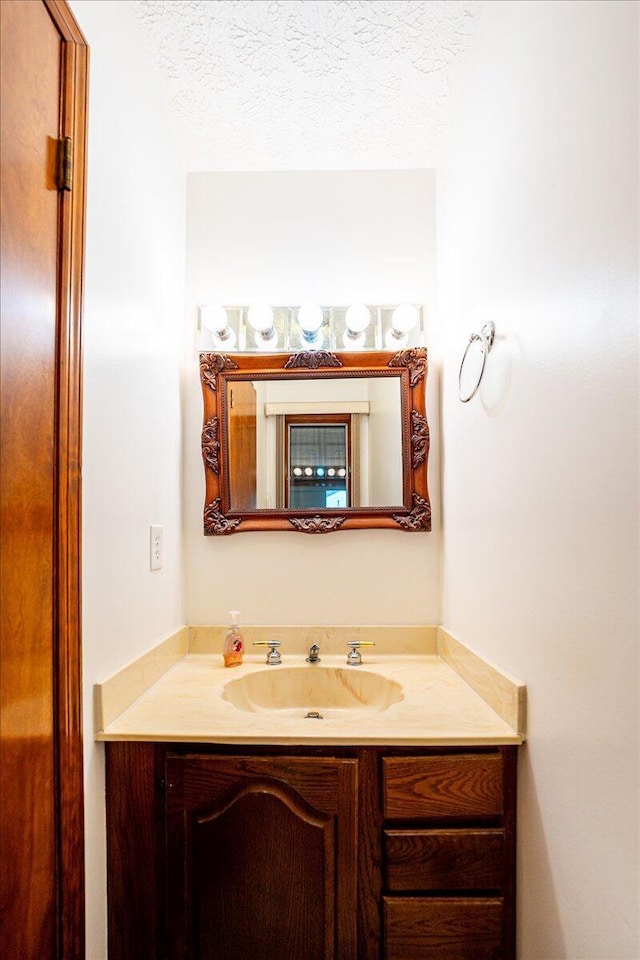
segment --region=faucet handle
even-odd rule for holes
[[[375,646],[375,642],[369,641],[351,640],[348,641],[349,651],[347,655],[347,664],[353,666],[362,664],[362,656],[359,648],[367,646]]]
[[[269,646],[269,651],[266,658],[266,663],[270,665],[276,665],[281,663],[281,655],[278,649],[282,642],[278,640],[264,640],[260,641],[254,641],[253,645]]]
[[[319,657],[320,650],[318,645],[314,643],[310,646],[308,655],[306,658],[306,662],[311,663],[315,663],[320,662],[320,655]]]

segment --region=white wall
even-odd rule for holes
[[[86,273],[84,318],[83,611],[84,655],[87,907],[87,960],[106,960],[106,917],[103,747],[93,742],[92,686],[145,651],[183,624],[181,570],[181,466],[180,383],[181,333],[184,314],[184,271],[186,184],[185,167],[175,145],[180,141],[167,121],[168,112],[156,82],[142,62],[137,31],[128,2],[73,0],[73,10],[91,48]],[[164,568],[158,572],[149,571],[149,523],[164,526]]]
[[[371,403],[371,411],[368,420],[368,440],[371,467],[370,488],[371,503],[389,505],[401,503],[403,498],[402,441],[401,433],[393,427],[398,421],[398,412],[401,402],[401,397],[399,381],[380,378],[369,383],[369,396]]]
[[[185,511],[187,620],[192,623],[221,623],[230,607],[241,609],[243,623],[431,623],[439,620],[438,445],[437,381],[432,372],[427,400],[433,440],[429,466],[435,531],[429,534],[388,531],[347,531],[320,537],[283,532],[240,533],[225,537],[203,537],[204,475],[200,450],[202,404],[195,347],[197,306],[211,301],[237,305],[261,298],[276,304],[299,303],[309,299],[324,303],[392,303],[407,300],[425,304],[427,318],[433,319],[435,304],[435,241],[434,176],[432,171],[351,172],[223,173],[190,174],[188,192],[187,300],[191,325],[185,395]]]
[[[530,740],[520,760],[519,955],[527,959],[638,960],[638,924],[638,5],[626,2],[517,2],[486,3],[470,62],[453,101],[457,103],[448,158],[438,179],[439,295],[443,328],[443,512],[445,529],[443,623],[450,631],[528,683]],[[457,367],[469,334],[491,318],[498,334],[481,394],[464,407],[456,398]]]

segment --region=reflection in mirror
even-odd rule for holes
[[[386,378],[365,377],[356,379],[338,378],[315,380],[286,379],[242,381],[228,377],[227,396],[230,507],[233,512],[251,509],[348,509],[358,507],[403,506],[403,482],[400,373]]]
[[[352,438],[351,419],[349,415],[326,415],[319,414],[285,416],[285,451],[284,458],[285,486],[284,507],[292,509],[305,508],[317,509],[348,508],[355,504],[350,487],[359,485],[359,476],[352,458]]]
[[[243,354],[201,353],[200,364],[204,404],[202,447],[206,484],[204,531],[207,536],[254,530],[297,530],[308,534],[374,527],[426,532],[432,526],[427,483],[429,432],[425,413],[426,351],[421,347],[392,352],[357,352],[337,354],[319,350],[291,354]]]

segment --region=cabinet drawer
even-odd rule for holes
[[[501,898],[453,898],[449,899],[431,898],[402,898],[384,897],[385,960],[499,960],[503,957],[502,938],[503,902]]]
[[[502,890],[504,876],[505,834],[503,829],[478,829],[474,830],[385,830],[384,837],[386,889],[390,891],[436,890],[445,891]]]
[[[468,754],[407,758],[383,758],[384,815],[386,819],[499,816],[503,814],[503,767],[501,754]]]

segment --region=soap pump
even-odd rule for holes
[[[230,624],[224,640],[223,653],[225,667],[232,667],[241,664],[244,656],[244,640],[239,628],[238,619],[240,615],[240,611],[234,610],[229,611],[230,617]]]

